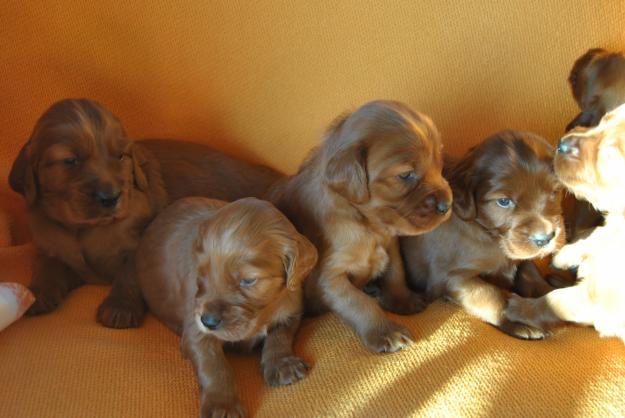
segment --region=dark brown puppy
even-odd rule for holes
[[[270,186],[285,175],[267,167],[249,163],[229,156],[206,145],[176,140],[150,139],[137,141],[157,159],[161,167],[161,174],[171,202],[187,196],[201,196],[228,201],[232,201],[245,197],[262,197]]]
[[[425,307],[422,297],[407,288],[396,236],[401,234],[412,235],[430,231],[448,218],[452,192],[442,176],[441,141],[437,130],[428,117],[414,112],[404,104],[388,101],[376,101],[364,105],[353,113],[339,119],[331,128],[323,144],[312,153],[296,175],[278,183],[270,193],[270,199],[285,213],[298,229],[315,244],[319,252],[320,261],[305,283],[305,301],[308,312],[317,313],[330,310],[336,313],[355,330],[366,347],[375,352],[398,351],[410,343],[411,335],[405,328],[387,318],[377,302],[361,290],[372,280],[380,277],[381,285],[380,304],[384,309],[401,314],[416,313]]]
[[[40,314],[54,310],[70,290],[84,283],[113,283],[112,291],[98,308],[97,319],[105,326],[119,328],[138,326],[143,316],[145,308],[134,275],[134,252],[143,229],[167,201],[157,164],[144,149],[132,142],[126,135],[118,119],[109,111],[94,101],[84,99],[74,100],[69,99],[58,102],[49,108],[36,123],[32,135],[14,162],[9,178],[10,186],[25,197],[28,207],[28,218],[36,250],[31,288],[37,299],[27,313]]]
[[[447,297],[464,307],[468,312],[514,336],[522,338],[542,338],[543,334],[540,330],[507,321],[503,314],[509,294],[500,287],[513,288],[516,276],[519,280],[517,290],[527,294],[545,293],[551,288],[535,274],[531,275],[532,264],[523,264],[524,271],[516,272],[519,260],[541,257],[552,252],[561,246],[564,240],[560,203],[561,192],[552,167],[553,147],[542,138],[534,134],[514,131],[503,131],[488,138],[472,150],[450,170],[448,177],[454,196],[453,212],[449,220],[428,234],[400,239],[408,280],[416,288],[425,290],[430,298]]]
[[[308,367],[303,360],[293,355],[292,341],[299,324],[302,307],[302,281],[316,263],[317,251],[270,202],[247,198],[228,204],[221,201],[195,197],[177,201],[163,211],[147,229],[137,251],[137,268],[139,281],[151,311],[170,328],[182,336],[182,349],[194,364],[201,388],[201,417],[237,417],[245,414],[236,392],[232,373],[223,354],[223,343],[251,347],[264,340],[261,364],[265,380],[272,386],[291,384],[303,378]]]

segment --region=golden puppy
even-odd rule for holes
[[[548,329],[565,321],[594,326],[603,336],[618,336],[625,342],[625,283],[622,278],[621,260],[625,246],[625,151],[625,105],[622,105],[603,117],[598,126],[585,132],[573,132],[566,135],[559,142],[554,162],[556,174],[564,185],[578,197],[588,201],[606,214],[605,226],[598,227],[586,238],[565,246],[553,259],[553,264],[560,268],[578,267],[578,276],[580,280],[575,286],[556,290],[538,299],[513,298],[510,302],[506,314],[510,320],[522,322],[538,328]]]
[[[58,306],[70,290],[84,283],[114,283],[111,292],[98,309],[97,318],[103,325],[116,328],[138,326],[145,309],[134,275],[134,254],[141,232],[167,200],[157,164],[144,149],[132,142],[126,135],[118,119],[109,111],[94,101],[83,99],[75,100],[69,99],[55,103],[38,120],[30,138],[13,164],[9,179],[11,187],[25,197],[28,207],[28,218],[36,250],[31,287],[36,299],[27,314],[38,314],[50,312]]]
[[[244,415],[243,408],[237,396],[232,374],[223,353],[224,343],[251,347],[264,340],[261,364],[265,380],[272,386],[291,384],[303,378],[308,367],[303,360],[293,355],[292,341],[299,324],[302,307],[302,281],[316,263],[317,253],[313,245],[295,230],[287,218],[268,202],[249,198],[230,203],[198,197],[178,200],[163,211],[147,229],[137,251],[137,269],[139,281],[150,310],[171,329],[182,336],[182,348],[194,365],[201,388],[201,416],[206,417],[235,417]]]
[[[406,346],[412,337],[405,328],[387,318],[376,301],[361,290],[373,279],[381,278],[380,305],[386,310],[403,314],[419,312],[425,307],[422,297],[407,288],[396,236],[401,234],[412,235],[430,231],[450,216],[451,194],[448,184],[442,177],[441,141],[437,130],[429,118],[413,111],[401,103],[388,101],[376,101],[364,105],[351,114],[341,118],[331,127],[323,144],[310,155],[297,174],[278,183],[270,192],[270,197],[302,233],[315,244],[319,252],[320,262],[305,283],[305,301],[308,313],[317,313],[331,309],[355,330],[366,347],[375,352],[396,351]]]
[[[448,178],[453,191],[453,212],[450,219],[432,232],[419,236],[400,239],[409,284],[428,293],[429,299],[444,296],[459,304],[471,314],[513,336],[521,338],[543,338],[543,332],[506,320],[503,314],[507,302],[508,290],[514,289],[528,295],[537,292],[544,294],[550,289],[531,263],[524,263],[522,270],[516,271],[520,260],[545,256],[561,246],[564,240],[560,203],[560,188],[552,169],[553,147],[543,138],[527,132],[503,131],[488,138],[470,151],[461,161],[451,168]]]

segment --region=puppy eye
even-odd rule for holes
[[[129,155],[125,153],[123,153],[119,155],[119,159],[120,161],[124,161],[129,158]]]
[[[403,181],[412,181],[416,180],[417,176],[415,171],[411,170],[397,175],[398,178]]]
[[[496,202],[498,206],[502,207],[503,208],[510,208],[514,207],[514,202],[509,198],[498,198]]]
[[[243,287],[250,287],[257,283],[257,279],[255,278],[245,278],[240,280],[240,286]]]
[[[69,167],[73,167],[77,166],[79,161],[78,158],[74,157],[70,158],[67,158],[63,160],[64,165],[68,166]]]

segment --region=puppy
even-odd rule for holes
[[[355,330],[366,347],[374,352],[390,352],[400,350],[411,342],[411,335],[405,328],[387,318],[380,307],[392,312],[406,314],[421,311],[425,306],[422,297],[407,289],[396,237],[401,234],[412,235],[430,231],[449,217],[452,193],[442,175],[441,141],[437,130],[429,118],[411,110],[405,104],[389,101],[375,101],[364,105],[351,114],[340,118],[330,129],[322,145],[312,153],[296,175],[279,182],[270,190],[270,199],[285,213],[298,229],[314,243],[319,252],[320,261],[305,283],[305,302],[308,313],[318,313],[331,310]],[[372,280],[380,277],[381,294],[379,304],[361,290]]]
[[[503,131],[488,138],[467,153],[447,174],[453,193],[453,211],[450,219],[432,232],[421,236],[401,238],[401,247],[409,283],[415,288],[425,291],[430,299],[444,296],[459,304],[471,314],[497,327],[507,334],[521,338],[543,338],[543,333],[539,330],[506,320],[504,313],[509,289],[514,289],[525,294],[545,293],[551,289],[537,273],[533,264],[524,263],[522,271],[516,271],[519,261],[547,255],[562,245],[564,238],[560,204],[561,192],[552,168],[553,147],[543,138],[527,132]]]
[[[579,114],[567,125],[566,130],[568,131],[578,126],[587,127],[596,126],[604,114],[625,103],[625,56],[621,53],[608,51],[598,48],[589,50],[575,61],[568,80],[573,95],[581,110]]]
[[[136,142],[149,151],[159,163],[164,184],[171,201],[190,196],[201,196],[228,201],[232,201],[246,197],[262,197],[270,186],[285,175],[267,167],[249,163],[229,156],[206,145],[177,140],[149,139]]]
[[[573,132],[566,135],[559,142],[554,162],[556,174],[564,185],[578,197],[589,201],[596,208],[606,214],[605,225],[597,228],[586,238],[565,246],[553,259],[553,264],[560,268],[578,267],[578,276],[580,280],[575,286],[556,290],[538,299],[513,298],[510,302],[505,315],[511,320],[522,322],[538,328],[547,329],[561,324],[565,321],[594,326],[603,336],[618,336],[625,342],[625,284],[622,279],[621,260],[625,246],[625,141],[625,105],[622,105],[605,115],[598,126],[585,132]]]
[[[568,78],[572,93],[582,111],[567,125],[566,130],[569,131],[577,127],[595,127],[605,113],[612,110],[625,102],[625,56],[621,53],[608,51],[598,48],[589,50],[576,60]],[[567,236],[573,241],[586,236],[596,227],[603,223],[603,216],[587,202],[582,200],[577,200],[571,197],[569,205],[573,207],[573,218],[569,223],[569,232]]]
[[[112,289],[98,309],[97,320],[107,327],[120,328],[138,326],[146,309],[134,276],[134,254],[141,232],[165,203],[167,198],[157,164],[146,151],[128,139],[119,121],[112,113],[96,102],[85,99],[68,99],[55,103],[38,120],[30,138],[13,164],[9,178],[12,189],[24,195],[28,209],[28,218],[36,251],[30,288],[37,299],[27,313],[32,315],[46,313],[55,309],[70,290],[84,283],[112,283]]]
[[[182,337],[182,348],[194,365],[201,388],[201,417],[235,417],[244,415],[243,408],[236,394],[232,373],[223,354],[223,344],[252,347],[264,339],[261,364],[265,381],[273,386],[291,384],[303,378],[308,367],[303,360],[293,355],[292,341],[299,324],[302,307],[302,281],[316,263],[317,251],[307,239],[298,233],[286,217],[268,202],[249,198],[230,203],[198,197],[178,200],[163,211],[147,229],[137,251],[137,269],[139,281],[150,309],[160,320]]]

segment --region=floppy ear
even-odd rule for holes
[[[453,195],[453,212],[462,219],[467,221],[474,219],[477,215],[477,209],[475,199],[475,195],[478,182],[473,167],[474,156],[468,156],[458,163],[451,171],[449,177],[449,182]]]
[[[144,192],[147,192],[149,184],[146,172],[147,166],[149,163],[147,153],[140,145],[132,144],[131,151],[133,163],[133,169],[134,181],[135,187]]]
[[[149,151],[137,143],[133,143],[131,147],[131,151],[133,163],[133,174],[135,187],[148,195],[154,207],[159,210],[166,205],[168,198],[167,194],[161,174],[159,163]]]
[[[366,203],[369,199],[368,178],[366,170],[366,150],[363,144],[355,143],[343,148],[339,148],[329,160],[326,166],[325,173],[325,179],[326,183],[332,190],[348,199],[349,201],[359,204]]]
[[[293,290],[297,289],[315,266],[318,259],[318,253],[316,248],[307,238],[297,232],[291,241],[290,248],[288,248],[284,256],[284,260],[286,275],[286,285],[289,290]]]
[[[27,142],[22,148],[18,156],[13,163],[9,176],[9,183],[11,188],[16,192],[22,194],[25,198],[29,206],[35,203],[37,196],[37,188],[35,170],[31,163],[29,156],[30,142]]]

